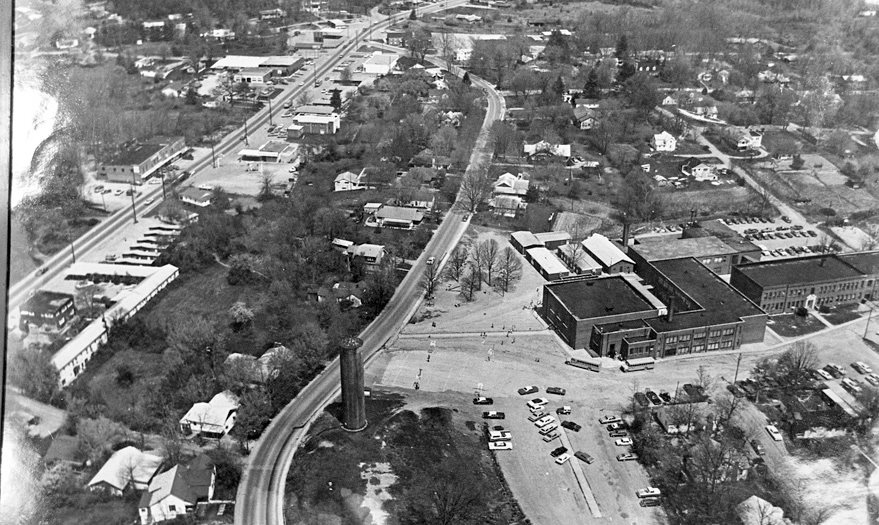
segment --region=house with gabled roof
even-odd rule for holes
[[[681,173],[685,175],[693,177],[697,181],[701,182],[710,181],[716,181],[718,177],[716,170],[717,164],[706,159],[691,157],[682,163],[681,168]]]
[[[131,488],[138,490],[146,489],[163,462],[162,456],[143,452],[132,446],[128,446],[113,453],[86,486],[93,491],[101,491],[120,497],[126,489]]]
[[[179,422],[181,431],[184,435],[199,434],[205,437],[219,439],[230,431],[234,426],[240,400],[229,390],[216,394],[209,402],[199,402],[194,404]]]
[[[534,144],[526,144],[523,146],[524,154],[528,157],[532,158],[539,157],[556,157],[569,158],[571,155],[571,148],[570,144],[551,144],[546,141],[540,141]]]
[[[594,233],[581,242],[582,247],[585,252],[602,266],[603,271],[608,274],[621,273],[631,273],[634,269],[634,261],[625,254],[620,247],[601,234]]]
[[[360,174],[355,174],[350,171],[346,171],[336,176],[334,180],[334,192],[351,191],[362,190],[367,188],[367,185],[364,180],[365,178],[363,170]]]
[[[596,110],[585,106],[578,106],[574,108],[574,117],[578,127],[582,130],[590,130],[595,124],[597,115]]]
[[[384,205],[375,212],[374,216],[376,224],[380,227],[396,228],[403,229],[413,229],[421,223],[424,217],[423,211],[416,208]]]
[[[178,464],[169,470],[155,476],[141,497],[138,507],[141,524],[148,525],[174,519],[180,516],[194,514],[198,503],[210,501],[214,494],[216,479],[216,467],[208,456],[202,454],[184,465]]]
[[[657,151],[664,152],[674,152],[677,146],[677,139],[672,135],[666,131],[662,131],[661,133],[653,135],[651,142],[652,147]]]
[[[503,195],[525,197],[529,188],[529,181],[524,174],[520,173],[516,176],[508,172],[499,176],[493,186],[493,195]]]
[[[365,243],[364,244],[354,245],[347,248],[346,255],[353,260],[358,260],[364,264],[367,270],[377,267],[381,264],[386,254],[384,245],[371,244]]]

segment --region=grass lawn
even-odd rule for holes
[[[792,314],[779,314],[770,316],[770,320],[774,322],[769,327],[780,336],[787,337],[795,337],[815,332],[822,329],[826,326],[813,316],[809,315],[802,317]]]
[[[822,314],[825,319],[832,324],[837,325],[859,318],[861,314],[857,312],[857,306],[848,306],[844,307],[837,307],[831,309],[830,313]]]
[[[57,521],[52,522],[58,525],[78,525],[90,523],[108,525],[129,525],[138,521],[137,500],[130,497],[116,498],[106,502],[91,503],[81,508],[69,506],[63,508],[63,514],[53,516]]]
[[[361,433],[348,433],[340,428],[341,405],[331,405],[312,427],[309,438],[296,455],[287,478],[286,520],[290,523],[334,522],[346,524],[369,522],[364,516],[367,504],[390,515],[388,523],[423,522],[413,517],[411,508],[425,508],[431,513],[436,491],[457,491],[457,472],[445,468],[450,460],[466,460],[468,467],[460,472],[468,493],[479,493],[482,501],[468,514],[473,518],[454,523],[522,523],[525,517],[502,482],[503,478],[491,454],[486,449],[481,422],[472,421],[455,410],[428,406],[416,412],[405,409],[406,397],[374,391],[366,403],[368,427]]]

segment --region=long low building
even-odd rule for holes
[[[90,323],[52,356],[51,362],[59,372],[59,382],[61,387],[67,386],[85,370],[87,362],[107,339],[108,330],[116,323],[127,321],[179,275],[177,267],[170,265],[159,267],[113,265],[104,264],[78,263],[67,273],[77,278],[83,278],[87,276],[93,280],[111,281],[115,279],[138,280],[130,289],[119,293],[113,300],[114,304],[99,318]]]
[[[119,152],[107,161],[100,164],[98,176],[110,182],[120,182],[132,184],[142,184],[145,179],[159,168],[186,150],[186,145],[183,137],[155,137],[146,141],[123,145]]]
[[[570,272],[566,266],[547,248],[541,246],[532,248],[526,250],[526,258],[545,279],[551,281],[557,280],[568,276]]]

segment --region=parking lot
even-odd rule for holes
[[[774,219],[763,217],[731,217],[720,220],[725,224],[762,249],[762,260],[781,258],[794,257],[823,253],[831,250],[826,244],[824,234],[807,225],[795,224],[785,217]]]

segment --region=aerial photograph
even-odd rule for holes
[[[4,127],[9,190],[5,216],[6,283],[0,474],[0,525],[879,525],[879,0],[15,0],[5,4]]]

